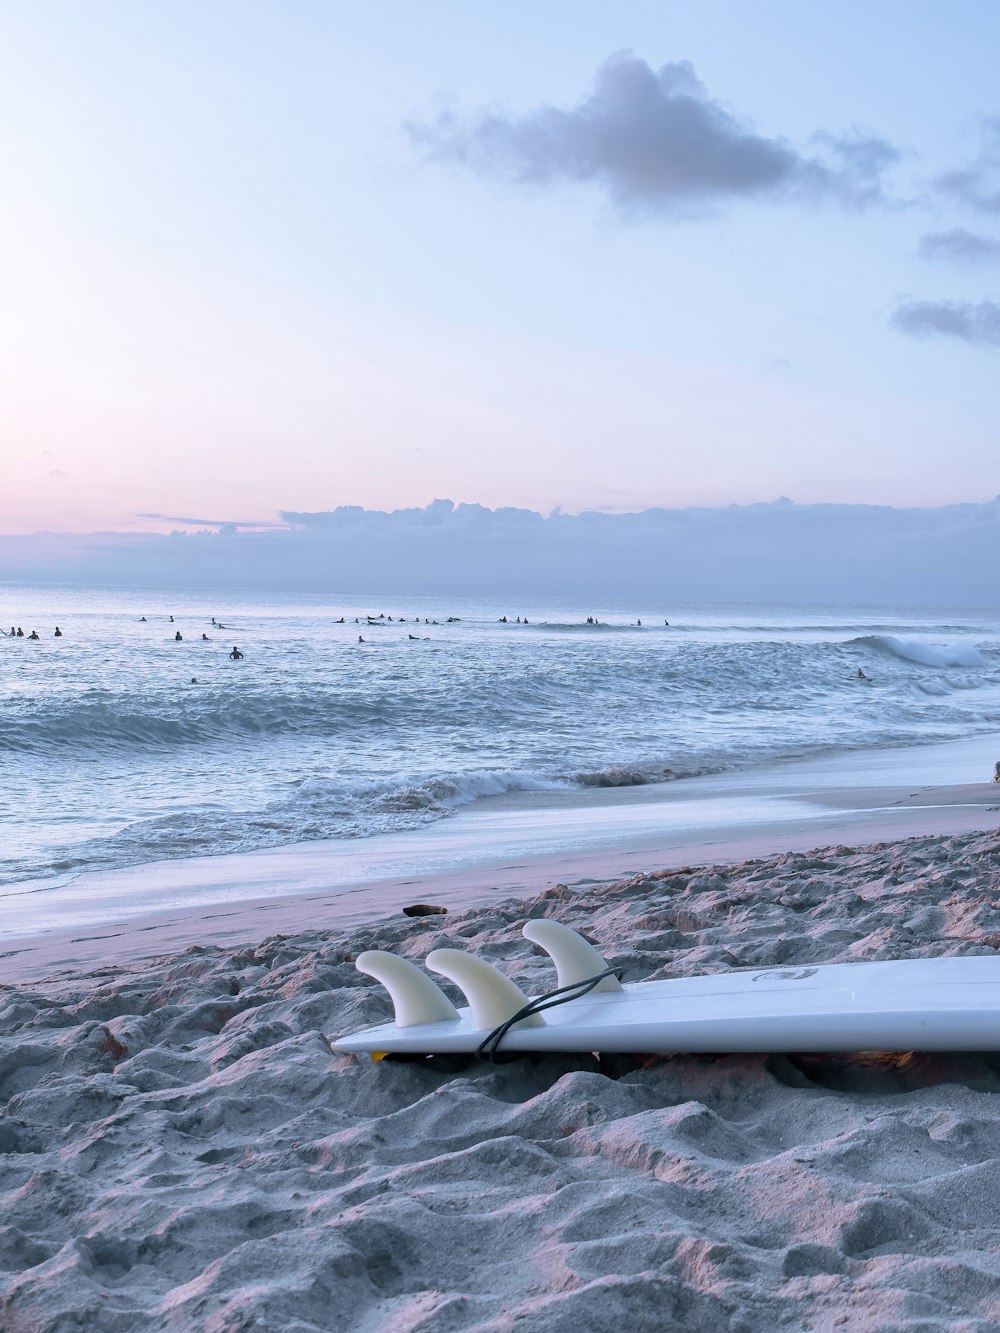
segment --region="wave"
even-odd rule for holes
[[[0,872],[0,886],[32,877],[114,868],[160,860],[248,851],[320,839],[362,837],[417,828],[440,819],[484,797],[517,792],[563,791],[572,786],[568,781],[528,770],[480,770],[445,775],[378,781],[308,777],[291,781],[279,797],[254,810],[225,809],[215,804],[185,809],[131,822],[112,833],[52,850],[51,857],[10,859]]]
[[[572,633],[583,633],[632,632],[650,629],[667,628],[667,626],[659,626],[654,623],[647,625],[624,623],[595,622],[591,623],[581,622],[539,622],[526,628],[543,630],[547,632]],[[519,628],[515,622],[514,628]]]
[[[52,698],[6,718],[0,737],[0,750],[38,752],[57,747],[160,749],[187,744],[209,744],[216,740],[244,737],[249,739],[301,734],[336,736],[353,728],[382,726],[399,714],[388,697],[371,696],[359,701],[326,693],[222,694],[206,690],[204,694],[181,692],[178,698],[122,696],[95,690],[92,697]]]
[[[903,639],[890,635],[867,635],[851,640],[852,644],[868,647],[882,654],[919,665],[940,668],[964,667],[969,668],[990,666],[990,662],[981,649],[971,644],[953,642],[941,644],[932,644],[922,641]]]

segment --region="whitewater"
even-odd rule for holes
[[[554,794],[597,786],[642,786],[779,764],[790,759],[841,752],[855,755],[859,771],[874,752],[995,732],[1000,722],[1000,612],[967,610],[669,604],[567,604],[553,598],[536,600],[284,595],[110,590],[12,585],[0,587],[0,625],[40,637],[0,639],[1,884],[68,884],[81,872],[413,829],[488,797],[516,791],[542,804]]]

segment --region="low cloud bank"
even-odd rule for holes
[[[551,514],[438,500],[425,507],[384,512],[345,506],[331,511],[282,513],[285,527],[272,531],[154,534],[39,535],[0,538],[0,579],[118,586],[257,588],[290,592],[579,595],[589,604],[599,597],[654,595],[659,599],[763,600],[992,606],[1000,604],[995,572],[1000,536],[1000,497],[990,502],[911,510],[859,505],[797,505],[789,501],[714,509],[654,509],[628,514]]]

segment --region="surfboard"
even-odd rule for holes
[[[497,1047],[502,1053],[594,1051],[648,1053],[822,1052],[872,1050],[1000,1050],[1000,956],[953,956],[925,959],[761,968],[623,984],[607,974],[589,991],[515,1022]],[[393,1000],[395,1020],[334,1041],[337,1052],[402,1054],[475,1053],[492,1032],[531,1002],[516,984],[485,960],[458,950],[442,949],[427,955],[427,967],[458,985],[469,1005],[456,1008],[437,984],[415,964],[390,953],[369,950],[356,960],[357,969],[380,980]],[[533,920],[522,933],[553,957],[560,989],[577,987],[609,970],[597,950],[575,932],[555,921]]]

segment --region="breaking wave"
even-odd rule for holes
[[[851,640],[855,644],[865,646],[885,655],[920,665],[941,668],[967,667],[971,668],[990,666],[989,661],[981,649],[971,644],[956,642],[937,644],[898,638],[891,635],[870,635]]]

